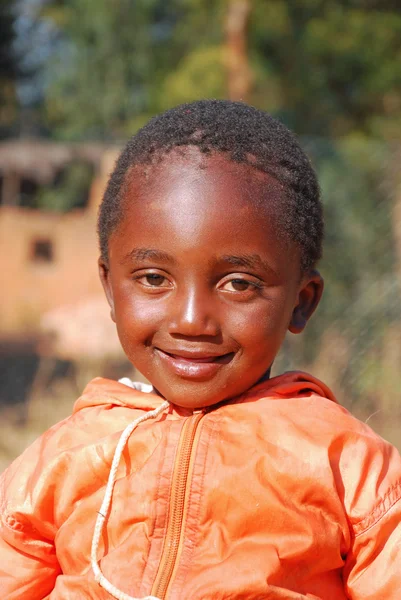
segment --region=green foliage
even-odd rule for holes
[[[142,114],[148,107],[147,90],[144,85],[155,68],[154,60],[157,53],[158,37],[163,38],[164,32],[154,31],[158,24],[169,27],[161,14],[159,23],[160,2],[153,0],[139,0],[135,3],[128,0],[117,0],[112,3],[105,0],[71,0],[68,5],[57,2],[46,5],[44,17],[54,19],[54,23],[60,24],[61,41],[57,55],[52,64],[53,85],[49,88],[46,105],[48,122],[63,138],[114,138],[123,137],[125,123],[134,116]]]
[[[325,279],[325,292],[321,303],[303,335],[302,341],[289,339],[279,363],[289,368],[302,365],[307,369],[319,372],[322,378],[330,379],[330,371],[334,374],[332,384],[336,389],[347,390],[347,396],[341,398],[344,403],[354,401],[360,405],[375,410],[382,402],[381,397],[393,394],[399,382],[399,370],[388,364],[389,333],[393,332],[401,342],[401,289],[396,274],[396,252],[392,230],[393,184],[390,168],[393,159],[390,145],[370,140],[359,134],[334,142],[317,138],[302,140],[317,169],[325,208],[326,232],[325,254],[320,267]],[[324,357],[328,344],[333,346],[326,365]],[[383,372],[393,371],[392,376],[382,377]]]
[[[14,23],[16,18],[15,9],[15,2],[8,0],[0,0],[0,137],[5,134],[16,117],[17,108],[16,89],[16,82],[17,78],[20,74],[20,66],[18,58],[13,48],[15,37]]]
[[[75,208],[81,208],[85,206],[87,201],[93,176],[93,169],[90,165],[83,162],[72,162],[59,174],[52,186],[40,188],[34,200],[34,207],[40,209],[61,212],[66,212]]]
[[[57,0],[45,4],[43,19],[50,19],[60,32],[59,49],[51,65],[53,82],[49,88],[46,100],[47,120],[50,127],[63,139],[91,138],[112,139],[124,138],[133,126],[142,124],[145,117],[165,106],[171,89],[173,97],[199,97],[199,82],[203,80],[214,94],[218,88],[220,96],[225,92],[220,80],[221,72],[213,49],[206,47],[205,56],[198,45],[206,27],[212,4],[204,1],[191,2],[179,0],[166,3],[161,0],[119,0],[112,3],[107,0],[72,0],[67,4]],[[196,77],[192,72],[193,67],[197,72]]]
[[[179,64],[176,70],[168,75],[163,83],[163,92],[160,105],[162,109],[166,109],[178,104],[193,101],[199,99],[199,89],[204,90],[204,97],[215,98],[225,98],[225,76],[224,53],[221,46],[204,48],[197,49],[188,54]]]
[[[401,6],[395,5],[391,11],[387,3],[317,0],[301,0],[297,3],[286,0],[260,0],[255,3],[251,33],[253,51],[262,58],[266,68],[266,77],[259,84],[258,99],[263,96],[263,89],[269,89],[271,78],[280,90],[280,114],[298,133],[334,136],[342,136],[357,130],[376,136],[393,137],[401,123]]]
[[[224,54],[224,17],[229,0],[117,0],[113,3],[106,0],[49,0],[43,5],[42,18],[51,21],[60,33],[58,48],[51,69],[51,84],[46,93],[47,121],[52,130],[62,137],[124,138],[142,118],[176,103],[201,97],[220,97],[225,95]],[[401,9],[397,2],[365,0],[253,0],[248,44],[254,75],[254,86],[251,97],[255,104],[278,115],[300,134],[338,137],[358,132],[377,137],[396,137],[401,125]]]
[[[10,0],[0,0],[0,79],[7,78],[14,79],[18,73],[19,70],[16,56],[12,48],[12,44],[15,38],[14,23],[16,17],[15,14],[15,3]]]

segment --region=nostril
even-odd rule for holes
[[[218,323],[214,318],[207,316],[200,316],[188,318],[184,314],[182,317],[172,321],[169,327],[169,333],[178,335],[195,337],[200,336],[217,336],[221,328]]]
[[[187,341],[192,343],[212,343],[215,345],[221,345],[223,341],[223,337],[220,331],[215,335],[209,335],[205,334],[199,335],[187,335],[179,333],[170,332],[170,337],[175,340],[180,341]]]
[[[175,324],[173,323],[169,328],[169,332],[171,335],[183,337],[198,338],[205,337],[209,338],[213,338],[219,335],[220,327],[215,323],[211,321],[206,322],[198,321],[190,322],[186,321],[182,321]]]

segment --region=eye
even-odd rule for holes
[[[234,279],[224,284],[224,288],[229,290],[232,291],[239,291],[239,292],[248,290],[252,284],[249,281],[245,280],[238,279]]]
[[[155,286],[158,287],[162,286],[166,279],[166,278],[161,275],[155,274],[150,274],[143,276],[142,280],[143,279],[146,280],[146,283],[151,286]]]
[[[141,285],[147,288],[167,288],[171,287],[171,282],[164,276],[160,274],[156,273],[144,273],[146,274],[139,275],[135,278]]]
[[[220,287],[221,290],[231,292],[253,292],[262,287],[261,283],[256,281],[252,281],[247,279],[241,278],[233,278],[223,282]]]

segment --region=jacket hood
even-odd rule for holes
[[[86,387],[82,395],[76,402],[73,409],[74,413],[84,408],[108,405],[125,407],[148,411],[156,409],[166,401],[153,392],[145,392],[118,381],[98,377],[92,380]],[[272,378],[256,385],[242,396],[248,399],[254,395],[290,398],[306,396],[312,393],[335,402],[337,401],[330,389],[318,379],[307,373],[299,371],[292,371]]]

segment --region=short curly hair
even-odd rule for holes
[[[107,263],[108,255],[108,240],[123,218],[122,200],[127,173],[134,165],[149,164],[161,160],[168,152],[177,147],[194,146],[204,153],[218,152],[226,155],[230,161],[247,164],[272,176],[284,186],[286,192],[283,196],[278,226],[282,228],[284,234],[299,246],[301,253],[301,270],[305,272],[314,267],[321,257],[324,230],[322,206],[317,178],[309,160],[293,134],[281,123],[265,112],[240,102],[217,100],[203,100],[181,105],[153,118],[130,139],[120,156],[111,175],[99,210],[98,229],[101,256]]]

